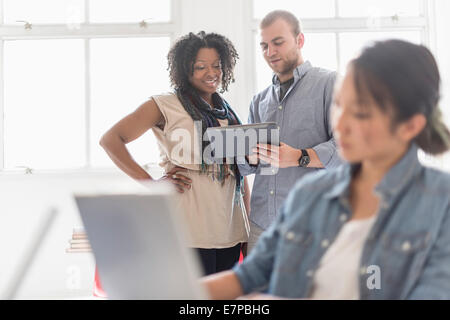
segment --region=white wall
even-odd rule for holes
[[[450,44],[449,40],[450,32],[450,22],[449,18],[450,14],[450,1],[446,0],[434,0],[430,9],[431,11],[431,16],[434,17],[431,22],[431,28],[432,34],[430,38],[430,47],[437,60],[442,81],[441,86],[441,97],[440,107],[443,112],[446,122],[450,127]],[[450,152],[447,152],[444,156],[440,157],[437,165],[441,168],[450,171]]]

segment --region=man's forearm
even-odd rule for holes
[[[322,168],[324,167],[316,153],[313,149],[305,149],[308,153],[310,160],[309,164],[306,166],[309,168]],[[299,165],[299,160],[302,155],[301,149],[296,149],[295,152],[298,155],[295,157],[297,160],[290,163],[290,167],[298,167]]]
[[[310,163],[306,166],[309,168],[324,168],[324,166],[317,155],[317,153],[312,149],[306,149],[310,158]]]

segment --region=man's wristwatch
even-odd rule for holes
[[[299,165],[299,167],[307,167],[310,162],[310,158],[308,153],[307,150],[303,149],[301,149],[301,153],[302,153],[298,161]]]

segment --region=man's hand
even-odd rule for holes
[[[252,150],[258,155],[258,159],[270,164],[271,166],[280,168],[297,167],[298,165],[298,161],[301,155],[301,150],[292,147],[280,141],[280,146],[271,145],[265,144],[259,144]]]
[[[253,166],[257,166],[259,163],[259,159],[257,153],[253,153],[244,157],[246,158],[246,159],[249,164]]]

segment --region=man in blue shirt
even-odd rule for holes
[[[274,73],[272,84],[253,98],[250,106],[249,123],[276,122],[280,128],[280,146],[268,145],[259,145],[254,155],[247,158],[247,162],[238,166],[242,175],[256,174],[251,197],[251,227],[248,250],[252,249],[259,236],[274,220],[280,207],[297,180],[306,174],[322,168],[336,167],[341,163],[336,150],[336,145],[332,135],[329,113],[336,73],[312,66],[309,62],[303,60],[301,50],[304,44],[304,36],[301,32],[298,19],[290,12],[276,10],[265,16],[260,25],[261,35],[260,46],[266,61]],[[259,160],[270,163],[272,167],[271,174],[267,174],[267,167],[262,171]]]

